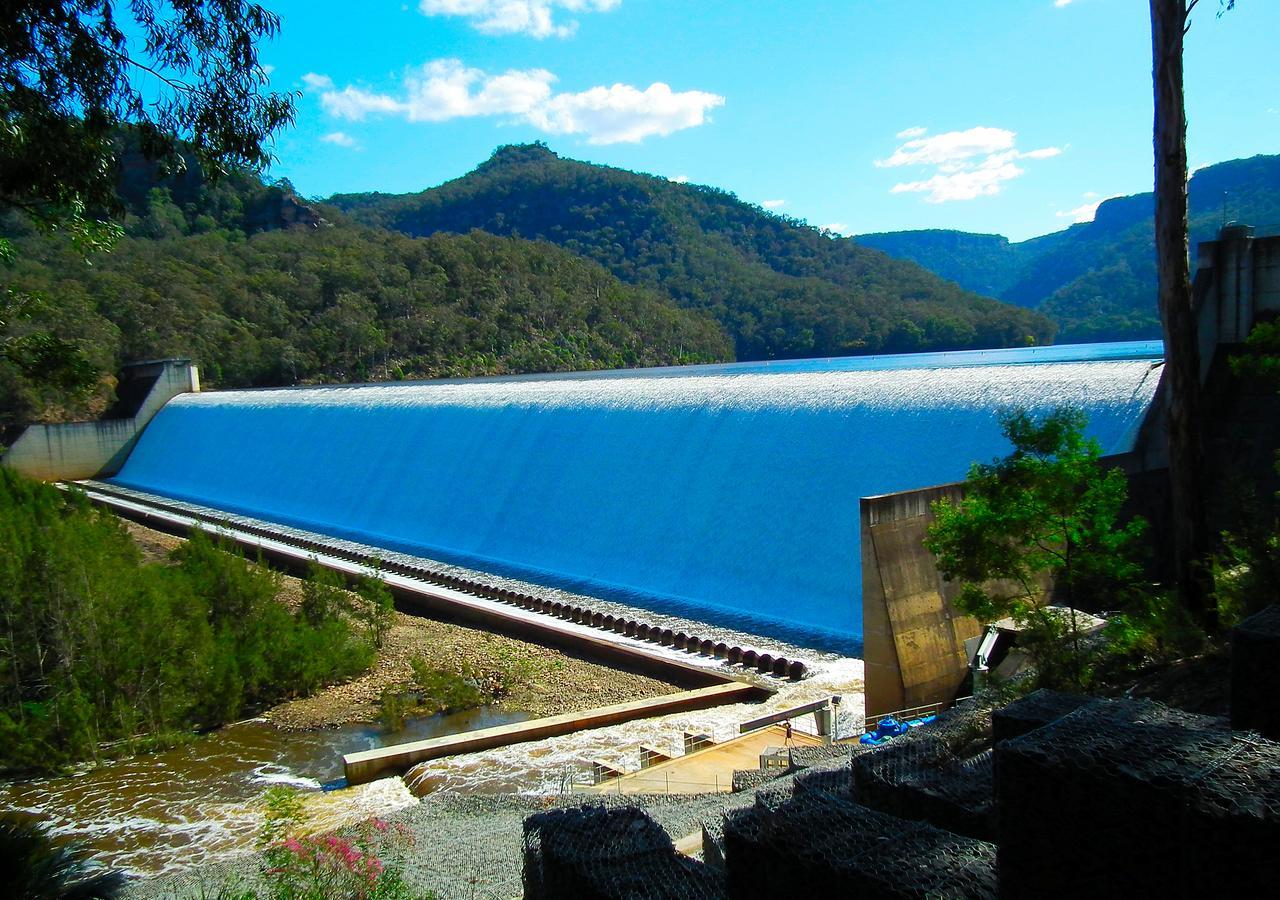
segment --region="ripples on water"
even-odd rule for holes
[[[407,806],[414,801],[400,779],[388,779],[330,794],[326,789],[343,785],[341,757],[344,753],[524,720],[526,714],[484,709],[408,721],[404,731],[384,736],[377,728],[356,726],[304,732],[284,732],[260,720],[236,723],[174,750],[113,761],[69,776],[0,785],[0,807],[28,813],[48,822],[56,835],[84,841],[99,858],[115,867],[148,874],[177,870],[250,849],[262,818],[258,800],[270,786],[287,785],[309,792],[309,811],[318,821],[334,827]]]

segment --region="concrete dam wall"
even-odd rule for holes
[[[996,413],[1013,405],[1043,411],[1064,403],[1084,408],[1104,454],[1130,451],[1159,381],[1160,344],[1142,343],[750,364],[458,381],[185,394],[169,402],[148,427],[114,482],[127,487],[368,543],[816,645],[847,647],[862,639],[859,498],[963,479],[970,463],[1006,453]]]

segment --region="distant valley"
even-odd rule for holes
[[[938,230],[908,231],[861,235],[853,239],[861,246],[877,248],[897,258],[913,261],[969,290],[1044,313],[1058,325],[1057,342],[1102,341],[1158,338],[1161,331],[1156,309],[1152,193],[1113,198],[1100,204],[1093,222],[1077,224],[1063,231],[1015,243],[1002,236]],[[1258,156],[1208,166],[1195,173],[1188,185],[1193,265],[1195,243],[1215,238],[1224,219],[1274,229],[1280,225],[1280,156]]]

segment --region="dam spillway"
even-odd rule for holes
[[[1016,406],[1042,412],[1064,403],[1084,409],[1104,455],[1131,450],[1160,378],[1158,342],[820,360],[431,382],[232,391],[182,395],[169,402],[147,428],[114,483],[149,493],[671,613],[828,645],[857,641],[861,634],[858,499],[961,479],[973,460],[987,461],[1008,451],[997,422],[998,411]]]

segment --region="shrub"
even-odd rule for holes
[[[477,685],[465,666],[461,673],[433,667],[422,658],[416,658],[411,661],[415,683],[422,696],[421,703],[436,712],[447,713],[465,710],[483,705],[487,698]]]

